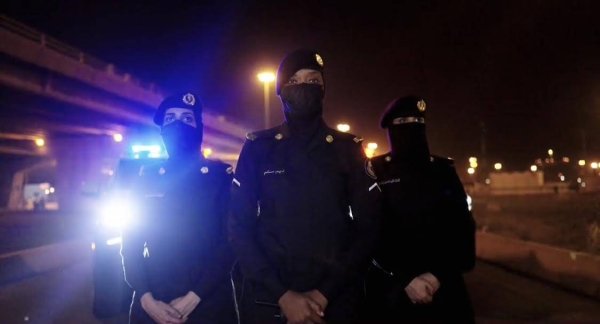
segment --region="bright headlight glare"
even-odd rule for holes
[[[101,221],[104,226],[111,227],[120,228],[129,224],[130,224],[135,214],[135,209],[129,201],[123,200],[115,200],[108,203],[103,209],[101,213]]]

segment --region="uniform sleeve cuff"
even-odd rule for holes
[[[338,284],[333,280],[332,281],[330,277],[318,288],[317,289],[327,300],[331,302],[331,300],[335,299],[339,293],[340,289]]]
[[[440,283],[444,280],[445,276],[445,272],[441,270],[436,268],[429,271]]]
[[[193,292],[202,300],[206,299],[210,294],[212,290],[213,286],[205,282],[201,281],[192,291]]]
[[[138,296],[137,298],[139,299],[146,294],[146,293],[151,292],[148,288],[147,286],[142,286],[144,287],[140,287],[140,289],[135,289],[136,296]]]
[[[282,283],[277,280],[268,280],[263,283],[269,292],[275,297],[275,301],[278,302],[279,300],[289,289],[282,284]]]

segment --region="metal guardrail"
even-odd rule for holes
[[[95,69],[100,70],[117,78],[143,88],[151,92],[158,94],[162,94],[162,92],[154,83],[144,82],[140,79],[132,76],[130,74],[120,70],[114,66],[114,64],[103,61],[76,48],[47,35],[33,28],[6,16],[0,13],[0,27],[1,27],[11,32],[38,43],[43,47],[57,52],[71,58],[79,63],[87,65]]]

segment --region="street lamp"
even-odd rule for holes
[[[350,130],[350,126],[347,124],[339,124],[338,123],[337,128],[340,132],[348,132]]]
[[[269,72],[258,73],[258,78],[264,85],[264,112],[265,110],[264,120],[265,126],[264,124],[265,129],[269,128],[269,117],[270,113],[269,100],[269,83],[274,81],[275,80],[275,76],[273,73]]]
[[[372,158],[375,154],[375,152],[378,147],[377,143],[371,142],[369,143],[368,143],[366,148],[365,149],[365,153],[368,158]]]
[[[123,138],[122,134],[116,133],[114,134],[113,135],[113,140],[116,142],[120,142],[124,139]]]
[[[532,172],[536,172],[537,170],[537,166],[535,165],[531,165],[530,169]]]
[[[578,163],[580,166],[585,166],[586,162],[585,160],[579,160]]]
[[[599,167],[599,163],[597,162],[592,162],[591,164],[591,168],[593,169],[597,169]]]
[[[495,169],[497,170],[501,170],[502,168],[502,164],[500,163],[496,163],[494,166]]]
[[[548,154],[551,158],[552,157],[554,152],[552,151],[554,150],[550,149],[548,150]]]
[[[467,170],[470,175],[473,175],[475,173],[475,169],[473,168],[468,168],[468,170]]]
[[[35,139],[35,144],[39,147],[41,147],[45,145],[45,143],[44,139],[40,138],[36,138],[38,139]]]
[[[210,148],[206,148],[202,150],[202,153],[205,158],[207,158],[212,154],[213,150]]]

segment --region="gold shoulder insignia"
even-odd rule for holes
[[[227,174],[232,174],[233,172],[233,166],[232,168],[231,166],[227,168],[226,171]]]
[[[418,100],[417,106],[418,110],[422,112],[424,112],[426,109],[426,104],[424,100],[420,100],[419,102]]]
[[[257,137],[254,133],[247,133],[246,135],[246,139],[254,141]]]
[[[354,142],[359,143],[363,141],[363,138],[358,136],[353,138]]]

